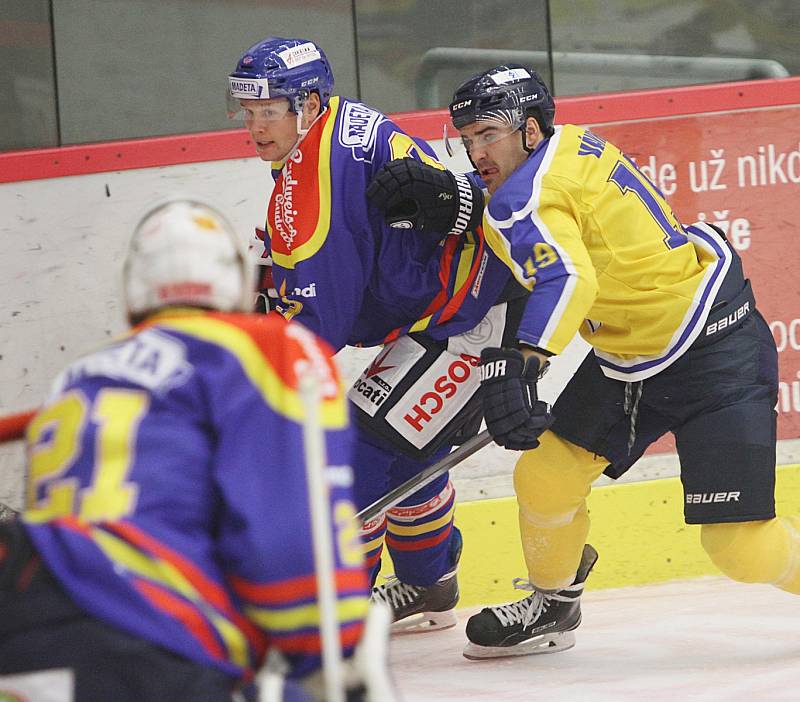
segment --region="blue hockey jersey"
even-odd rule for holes
[[[346,344],[368,346],[383,343],[409,331],[423,332],[439,340],[473,328],[494,304],[509,277],[509,271],[486,245],[481,231],[460,237],[450,236],[444,240],[412,230],[398,230],[387,227],[380,212],[368,204],[365,193],[373,176],[384,163],[399,157],[412,157],[441,168],[428,144],[407,135],[386,116],[362,104],[334,96],[287,162],[272,164],[276,180],[268,208],[267,227],[275,284],[282,299],[279,310],[287,317],[301,321],[339,350]]]
[[[320,666],[320,633],[302,438],[303,407],[298,394],[298,377],[311,366],[325,378],[321,416],[326,438],[327,459],[340,477],[331,487],[332,513],[336,522],[338,606],[344,649],[351,650],[359,637],[368,602],[368,591],[347,478],[351,446],[346,407],[334,364],[309,331],[278,317],[212,313],[195,310],[169,310],[150,318],[129,335],[73,363],[56,381],[52,396],[28,427],[29,470],[23,522],[49,569],[81,608],[99,619],[199,663],[214,666],[234,676],[247,675],[259,663],[266,647],[275,646],[288,657],[297,676]]]

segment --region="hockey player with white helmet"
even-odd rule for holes
[[[491,194],[481,224],[488,243],[520,284],[531,290],[513,343],[484,349],[480,361],[485,420],[497,444],[523,452],[513,475],[528,576],[514,585],[532,594],[517,602],[485,609],[468,620],[466,657],[483,658],[551,652],[574,646],[574,631],[581,622],[580,595],[598,554],[586,541],[590,526],[586,500],[594,480],[603,472],[615,479],[627,471],[653,442],[668,431],[675,435],[685,496],[684,517],[688,524],[701,524],[701,546],[722,572],[738,581],[768,583],[800,595],[800,518],[774,516],[777,356],[774,340],[756,305],[740,259],[720,231],[705,223],[682,225],[658,190],[618,148],[583,127],[554,124],[555,104],[545,83],[529,67],[508,63],[480,73],[458,86],[450,106],[450,116],[476,172],[471,177]],[[561,352],[577,331],[593,347],[552,408],[537,397],[537,382],[550,357]],[[387,212],[411,202],[422,213],[440,206],[419,195],[412,182],[400,184],[381,204]],[[441,177],[440,172],[421,166],[417,182]],[[391,178],[393,163],[378,178]]]
[[[162,308],[185,305],[224,312],[248,311],[251,305],[253,285],[251,267],[246,265],[242,242],[221,215],[202,203],[186,199],[165,202],[148,212],[137,226],[123,268],[123,292],[125,308],[132,321]]]
[[[407,135],[392,119],[364,104],[334,95],[332,71],[322,48],[307,39],[270,37],[244,51],[229,78],[229,114],[244,120],[261,159],[271,163],[275,184],[267,209],[264,261],[275,264],[265,268],[264,301],[287,318],[301,321],[338,350],[347,345],[383,347],[349,392],[358,427],[354,464],[356,503],[361,510],[441,457],[479,424],[477,360],[484,343],[501,343],[512,305],[504,303],[508,273],[476,230],[479,212],[473,217],[442,207],[442,217],[429,210],[426,219],[401,216],[389,223],[367,199],[367,189],[381,165],[400,157],[409,169],[423,162],[445,174],[427,143]],[[454,625],[452,610],[459,598],[456,569],[461,547],[460,536],[453,524],[455,493],[446,473],[395,507],[365,523],[362,532],[368,565],[376,576],[385,539],[397,576],[375,587],[372,598],[391,604],[398,628],[417,631]],[[463,178],[467,199],[473,187]],[[517,297],[527,292],[515,285]]]
[[[289,682],[271,688],[297,691],[261,699],[321,700],[321,639],[303,448],[304,410],[297,393],[301,375],[312,369],[323,387],[319,410],[328,462],[339,467],[337,482],[330,485],[335,578],[339,589],[333,630],[340,632],[349,699],[374,700],[387,696],[385,660],[353,657],[363,634],[369,591],[355,525],[348,466],[352,448],[345,401],[328,347],[302,326],[273,316],[247,314],[254,296],[245,249],[221,213],[202,203],[185,199],[166,202],[148,211],[134,231],[123,271],[124,300],[132,331],[70,364],[55,380],[51,394],[27,429],[28,463],[26,505],[18,520],[0,526],[0,687],[48,685],[48,700],[88,702],[227,702],[256,699],[252,681],[268,649],[283,659]]]

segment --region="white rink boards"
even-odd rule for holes
[[[776,702],[800,700],[800,598],[768,586],[738,584],[723,578],[702,578],[694,580],[586,593],[582,599],[583,622],[576,634],[576,648],[558,653],[470,662],[460,654],[465,642],[464,623],[476,608],[459,612],[459,623],[454,629],[393,637],[390,644],[392,670],[404,702],[454,702],[458,701],[513,702],[700,702]]]

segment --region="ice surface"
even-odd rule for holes
[[[475,662],[462,658],[465,622],[476,609],[460,611],[458,625],[450,630],[392,637],[389,656],[395,678],[404,702],[475,700],[511,702],[532,701],[551,702],[690,701],[727,702],[764,702],[800,700],[800,598],[764,585],[744,585],[721,578],[703,578],[689,581],[586,593],[582,599],[583,623],[576,633],[577,647],[564,652]]]

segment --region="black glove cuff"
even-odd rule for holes
[[[483,193],[465,174],[457,174],[447,171],[454,183],[454,189],[458,194],[458,207],[455,213],[455,217],[448,234],[457,235],[462,235],[467,231],[473,231],[481,224],[485,201]]]

